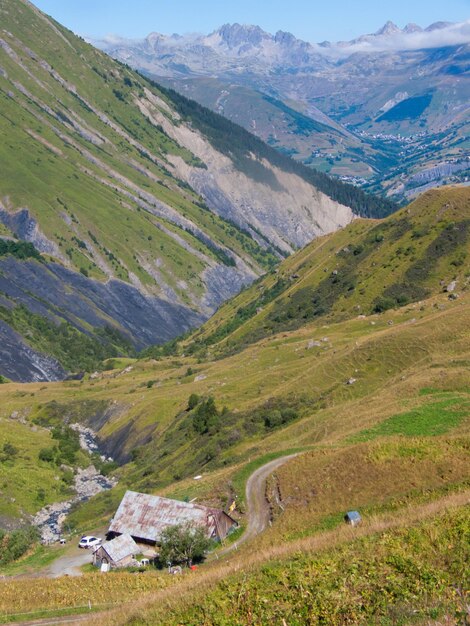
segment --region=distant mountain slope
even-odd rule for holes
[[[440,22],[423,29],[412,23],[401,29],[389,21],[382,29],[349,42],[310,44],[282,31],[272,35],[255,26],[228,23],[209,35],[169,36],[152,33],[143,41],[127,40],[114,37],[96,43],[115,57],[148,74],[159,77],[174,88],[238,122],[282,151],[286,151],[298,160],[380,193],[404,200],[414,197],[427,188],[451,181],[465,180],[469,170],[470,28],[467,22],[456,24]],[[310,119],[310,125],[300,120],[296,112]]]
[[[33,244],[43,257],[22,258],[6,249],[0,256],[3,291],[9,298],[0,317],[14,331],[9,340],[41,350],[41,338],[27,339],[19,319],[13,320],[9,310],[22,303],[28,311],[54,323],[62,321],[97,340],[96,358],[105,339],[94,332],[107,326],[121,333],[123,340],[108,341],[112,353],[129,341],[137,348],[165,340],[203,321],[225,300],[312,237],[333,231],[353,220],[355,212],[370,214],[394,208],[354,189],[321,179],[322,193],[307,170],[292,168],[290,160],[275,158],[259,142],[250,147],[250,135],[201,108],[163,90],[85,43],[24,0],[2,0],[0,7],[0,128],[3,140],[0,146],[0,238],[16,237]],[[54,349],[60,364],[71,361]],[[20,376],[9,369],[2,372],[0,351],[0,374]],[[49,351],[52,342],[43,342],[42,349]],[[26,361],[18,369],[27,372]]]
[[[313,320],[324,324],[407,305],[447,290],[451,298],[457,298],[460,291],[469,289],[468,262],[470,255],[470,188],[458,187],[428,192],[406,208],[381,221],[358,220],[339,232],[319,239],[282,263],[280,267],[225,304],[202,328],[193,335],[185,351],[218,354],[236,351],[248,344],[281,331],[296,329]]]

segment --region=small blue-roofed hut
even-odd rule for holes
[[[356,526],[361,523],[362,519],[361,516],[358,511],[349,511],[349,513],[348,511],[344,517],[345,521],[345,522],[352,526]]]

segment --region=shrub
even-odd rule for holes
[[[42,461],[51,463],[55,461],[56,456],[57,448],[53,447],[55,448],[44,448],[39,451],[38,458]]]
[[[198,404],[200,400],[200,398],[197,394],[193,393],[194,394],[191,394],[188,400],[188,410],[193,410]]]
[[[0,455],[0,462],[5,461],[12,460],[16,457],[18,453],[18,449],[12,444],[9,442],[7,442],[3,445],[2,452]]]
[[[396,301],[389,297],[381,297],[376,300],[374,305],[373,312],[378,313],[384,312],[390,309],[395,307]]]
[[[8,534],[4,531],[0,529],[0,544],[2,548],[0,551],[0,565],[5,565],[18,559],[38,540],[39,536],[37,529],[32,527],[27,527],[27,528],[16,530]]]

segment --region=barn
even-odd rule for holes
[[[140,553],[140,549],[130,535],[123,534],[103,544],[96,549],[93,554],[93,563],[96,567],[100,567],[106,570],[124,567],[128,567],[134,564],[136,555]]]
[[[222,510],[203,506],[198,504],[184,502],[127,490],[109,527],[108,534],[109,539],[122,535],[130,535],[136,542],[153,545],[158,544],[162,532],[165,528],[185,523],[191,523],[205,528],[207,537],[222,541],[227,535],[238,523],[228,514]]]

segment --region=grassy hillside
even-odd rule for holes
[[[468,286],[468,257],[470,250],[470,194],[466,188],[453,188],[426,193],[409,206],[380,222],[358,220],[339,232],[315,241],[280,267],[223,306],[212,319],[191,338],[189,350],[197,354],[208,350],[215,355],[234,351],[252,342],[281,331],[297,328],[312,320],[325,323],[383,311],[419,301],[443,290],[455,280],[457,293]]]
[[[244,247],[259,254],[254,243],[240,233],[231,235],[229,226],[200,206],[202,200],[170,173],[167,155],[178,155],[191,164],[196,158],[156,128],[140,112],[134,100],[144,89],[145,81],[129,70],[115,63],[58,25],[50,23],[34,12],[28,3],[17,0],[2,3],[2,15],[9,32],[4,34],[0,88],[3,130],[10,140],[3,144],[1,159],[4,169],[2,194],[8,194],[8,208],[29,207],[47,237],[59,248],[58,252],[77,269],[83,268],[93,277],[104,278],[109,273],[129,282],[131,273],[146,285],[156,284],[137,256],[155,259],[161,255],[165,260],[161,271],[169,285],[178,290],[176,277],[189,280],[205,266],[178,242],[176,234],[190,246],[216,260],[216,254],[195,236],[172,220],[171,209],[184,216],[208,234],[208,238],[241,253]],[[153,215],[146,203],[153,204],[153,197],[171,208]]]
[[[439,465],[443,453],[414,442],[414,438],[461,436],[468,432],[469,401],[467,376],[470,303],[466,292],[453,302],[442,293],[418,305],[321,326],[311,324],[250,346],[235,355],[215,361],[198,362],[192,356],[109,363],[109,367],[119,367],[89,379],[50,385],[1,385],[0,392],[5,430],[13,413],[26,416],[25,430],[30,433],[31,423],[58,417],[72,422],[81,421],[95,427],[107,449],[123,466],[118,472],[121,482],[115,494],[104,494],[72,515],[72,522],[83,528],[98,517],[108,518],[125,486],[152,492],[164,490],[180,497],[207,497],[215,503],[225,503],[235,492],[241,497],[244,485],[235,478],[250,460],[291,449],[306,449],[320,445],[349,447],[359,460],[387,452],[373,452],[383,439],[410,438],[410,443],[388,451],[398,464],[409,452]],[[444,471],[444,483],[428,467],[424,473],[429,488],[440,487],[464,479],[464,466]],[[191,478],[202,471],[208,478],[196,484]],[[193,393],[200,397],[194,405],[190,400]],[[458,459],[459,443],[452,454]],[[207,401],[213,396],[215,408]],[[404,485],[398,482],[397,495]]]
[[[24,490],[23,479],[29,473],[43,483],[46,501],[60,497],[54,490],[56,466],[35,460],[38,448],[50,445],[44,425],[80,422],[97,430],[104,446],[119,462],[116,487],[75,508],[66,523],[78,533],[106,526],[126,488],[224,507],[235,498],[237,518],[245,525],[245,482],[253,471],[271,459],[296,451],[300,454],[276,471],[267,481],[266,496],[271,511],[271,527],[230,555],[210,558],[200,569],[179,579],[151,573],[142,577],[143,596],[130,581],[117,614],[111,614],[109,623],[263,623],[284,618],[289,623],[355,623],[423,624],[432,619],[457,619],[465,608],[465,571],[468,525],[470,390],[468,385],[470,298],[460,267],[450,263],[463,249],[453,246],[451,254],[438,255],[430,266],[427,298],[378,313],[324,316],[302,322],[248,345],[234,354],[213,359],[181,354],[136,360],[110,359],[104,372],[82,380],[51,384],[0,385],[0,442],[9,440],[19,450],[15,458],[0,462],[0,481],[4,484],[0,514],[11,523],[41,507],[34,485]],[[454,222],[453,234],[465,216],[458,190],[450,192],[440,212],[427,196],[406,215],[414,230],[427,225],[432,234],[421,235],[424,251]],[[50,581],[38,579],[21,606],[26,610],[58,609],[57,596],[50,592]],[[432,282],[455,267],[459,297],[455,299]],[[17,610],[12,599],[25,582],[5,581],[2,608],[8,615]],[[68,598],[61,608],[74,606],[81,597],[72,578],[61,582]],[[343,523],[344,512],[359,508],[365,523],[353,531]],[[284,262],[300,268],[306,259],[316,268],[311,248]],[[394,252],[400,241],[383,239],[384,248]],[[99,585],[90,597],[97,603],[103,602]],[[352,236],[348,233],[333,250],[342,249]],[[360,237],[389,222],[375,222]],[[86,574],[83,589],[89,589],[94,576]],[[28,569],[31,556],[24,558],[23,569]],[[233,621],[234,602],[240,622]],[[99,624],[109,617],[99,614]]]

